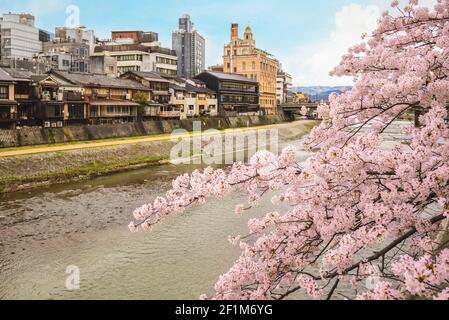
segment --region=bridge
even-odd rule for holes
[[[286,119],[295,120],[295,116],[299,116],[303,117],[305,116],[301,114],[301,110],[304,105],[308,110],[308,114],[304,117],[307,117],[309,119],[318,119],[317,111],[318,105],[318,103],[287,103],[285,104],[281,104],[280,108],[284,114],[286,118]]]

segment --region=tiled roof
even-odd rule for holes
[[[0,68],[0,81],[13,82],[14,80],[10,75],[8,72],[6,72],[4,68]]]
[[[10,75],[14,80],[15,81],[31,81],[31,77],[33,74],[33,73],[23,69],[1,68],[4,70],[2,71],[4,71]]]
[[[178,91],[186,91],[186,88],[179,86],[175,84],[170,83],[169,86],[171,88]]]
[[[137,81],[125,79],[117,78],[110,77],[105,75],[95,74],[77,73],[62,71],[52,71],[52,73],[58,75],[74,84],[85,86],[97,86],[115,88],[128,88],[138,90],[149,90],[149,89]]]
[[[165,79],[159,74],[155,72],[150,72],[134,71],[129,72],[136,75],[138,75],[137,76],[149,81],[153,80],[157,80],[159,82],[169,82],[169,81]]]
[[[211,75],[221,80],[228,80],[244,82],[257,83],[259,83],[255,80],[249,79],[241,75],[232,73],[227,73],[215,71],[205,71],[203,72]]]
[[[189,92],[205,93],[210,94],[215,94],[217,93],[212,90],[208,89],[209,88],[199,87],[195,86],[188,83],[186,85],[186,90]]]

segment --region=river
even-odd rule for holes
[[[236,194],[223,201],[213,200],[202,206],[193,207],[184,214],[165,220],[150,233],[131,234],[127,228],[134,209],[148,202],[169,189],[171,180],[183,172],[190,172],[198,167],[181,165],[166,165],[111,175],[90,180],[38,189],[28,192],[3,195],[0,200],[0,299],[196,299],[203,293],[213,294],[213,286],[219,276],[230,268],[239,255],[239,248],[228,243],[228,235],[247,235],[247,223],[250,218],[263,216],[271,209],[270,197],[266,197],[259,207],[240,217],[234,214],[235,205],[243,202],[245,198]],[[80,287],[76,290],[66,289],[67,269],[70,265],[80,270]],[[282,142],[281,147],[291,143],[300,150],[300,140]],[[311,155],[299,150],[298,156],[301,162]]]

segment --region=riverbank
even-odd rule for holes
[[[31,147],[3,150],[3,154],[9,152],[9,156],[0,156],[0,193],[6,193],[31,189],[42,186],[47,186],[125,171],[133,170],[167,163],[172,149],[176,144],[169,135],[164,135],[145,138],[126,139],[111,141],[93,142],[82,144],[78,143],[55,146],[49,146],[35,147]],[[297,122],[258,127],[253,130],[270,129],[278,129],[279,139],[283,141],[293,140],[309,133],[318,122],[314,121],[297,121]],[[248,130],[248,128],[230,130],[235,133]],[[20,153],[22,149],[22,154],[14,156],[14,152]],[[225,131],[216,134],[224,134],[230,131]]]
[[[189,132],[194,130],[195,125],[200,123],[202,130],[215,129],[221,130],[233,128],[241,128],[277,124],[285,122],[285,120],[282,116],[274,115],[268,116],[251,116],[229,117],[197,118],[185,120],[157,120],[116,124],[90,125],[70,126],[58,128],[50,128],[28,127],[12,130],[0,130],[0,151],[4,148],[11,148],[28,146],[53,145],[75,142],[86,142],[100,140],[142,137],[165,134],[169,134],[178,129],[182,129]]]

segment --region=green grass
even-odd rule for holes
[[[59,180],[66,181],[73,178],[80,177],[87,177],[97,176],[129,170],[138,167],[142,167],[160,164],[161,161],[166,160],[164,157],[156,156],[147,156],[119,162],[109,163],[96,162],[96,161],[91,162],[78,167],[70,168],[50,173],[44,173],[29,177],[16,177],[0,178],[0,193],[11,184],[24,184],[49,181],[56,182]]]

